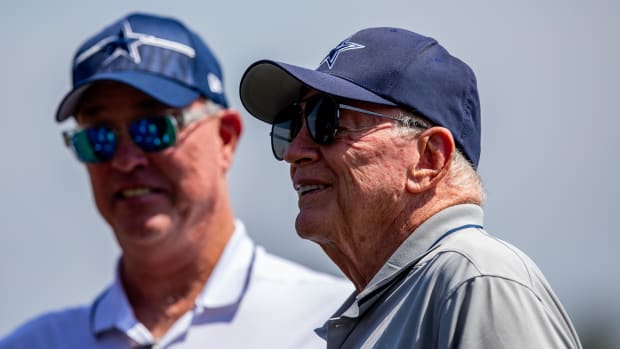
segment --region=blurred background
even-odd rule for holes
[[[358,29],[373,26],[400,26],[438,39],[450,52],[467,62],[477,74],[482,107],[483,150],[479,169],[488,190],[486,227],[491,233],[520,247],[537,262],[567,309],[586,348],[620,348],[620,281],[618,247],[620,240],[616,226],[620,195],[617,133],[620,128],[620,39],[620,1],[609,0],[438,1],[394,0],[293,1],[285,0],[241,1],[71,1],[3,0],[0,4],[0,99],[4,112],[0,144],[0,337],[39,312],[90,302],[111,280],[119,253],[114,236],[95,210],[86,171],[61,143],[60,131],[70,125],[57,125],[53,118],[58,103],[70,86],[70,62],[76,48],[89,36],[131,10],[175,16],[205,38],[223,64],[229,101],[245,115],[245,132],[229,179],[235,212],[244,220],[252,237],[272,252],[334,274],[340,274],[318,247],[297,237],[292,224],[297,213],[296,198],[288,178],[288,166],[272,159],[267,125],[254,120],[243,109],[238,96],[238,83],[246,67],[258,59],[269,58],[315,68],[330,49]]]

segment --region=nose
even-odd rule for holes
[[[116,152],[110,161],[111,167],[119,171],[128,173],[141,166],[145,166],[148,162],[148,158],[144,151],[133,142],[127,134],[127,136],[119,137]]]
[[[313,141],[309,133],[305,120],[304,119],[299,132],[291,141],[283,156],[284,160],[292,165],[299,165],[316,161],[320,155],[318,147],[320,146]]]

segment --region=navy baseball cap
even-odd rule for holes
[[[420,114],[435,124],[450,129],[457,146],[476,169],[479,161],[481,142],[480,106],[475,75],[469,66],[449,53],[435,39],[399,28],[368,28],[355,33],[331,50],[315,70],[270,60],[261,60],[254,63],[244,73],[240,85],[240,98],[245,108],[255,117],[268,123],[273,123],[276,115],[288,105],[298,100],[306,87],[337,97],[397,107]]]
[[[84,42],[74,56],[72,68],[72,90],[64,97],[57,110],[56,121],[62,121],[75,113],[82,95],[92,84],[101,81],[113,81],[123,83],[139,90],[168,106],[179,108],[187,106],[197,98],[202,96],[225,107],[229,107],[223,89],[223,78],[220,66],[215,56],[201,38],[176,19],[138,13],[132,13],[118,20]]]

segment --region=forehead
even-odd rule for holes
[[[166,106],[155,99],[147,95],[136,89],[124,84],[112,82],[99,82],[88,88],[83,95],[76,111],[76,117],[78,121],[83,120],[103,117],[109,114],[137,114],[165,108]]]

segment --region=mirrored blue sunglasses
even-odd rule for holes
[[[176,144],[178,131],[193,122],[214,113],[222,107],[208,101],[203,108],[191,110],[173,111],[160,115],[143,117],[133,121],[128,126],[128,133],[133,142],[141,149],[146,152],[159,152]],[[120,135],[118,130],[105,125],[96,125],[85,127],[78,127],[72,130],[67,130],[63,132],[64,143],[72,149],[79,161],[86,163],[101,163],[111,160],[116,152]]]

